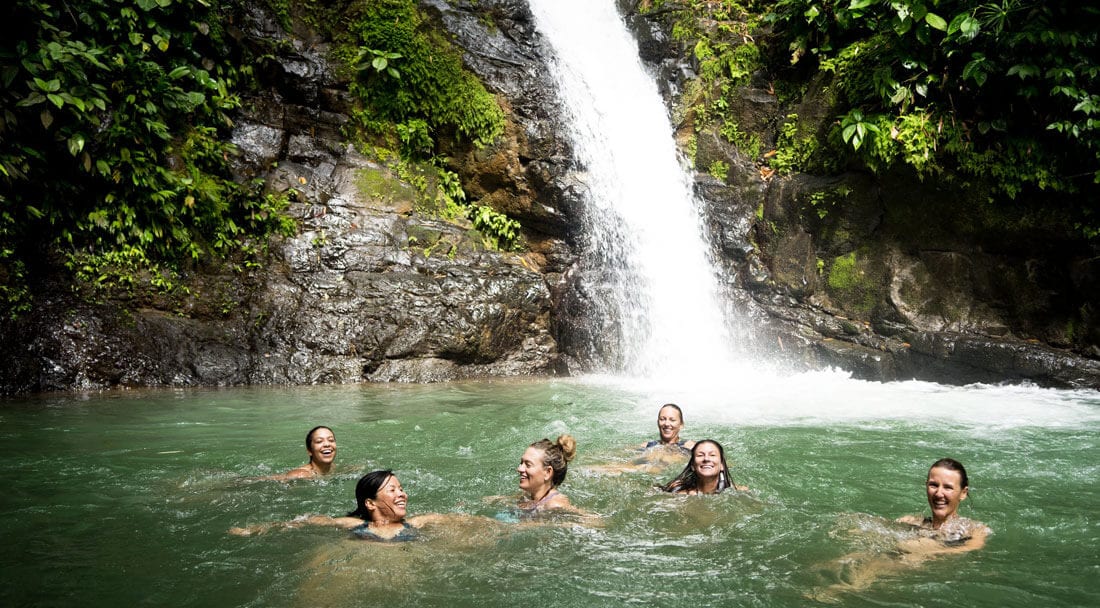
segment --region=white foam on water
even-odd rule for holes
[[[637,396],[639,413],[655,417],[659,405],[670,402],[679,404],[691,420],[740,426],[864,424],[879,421],[910,422],[923,427],[961,426],[985,432],[1017,427],[1088,428],[1100,424],[1100,393],[1089,390],[1059,390],[1027,385],[985,385],[953,386],[924,381],[878,382],[853,379],[847,372],[834,369],[792,374],[785,374],[748,367],[743,367],[705,383],[689,380],[676,383],[644,378],[606,375],[580,378],[580,382],[614,387]]]

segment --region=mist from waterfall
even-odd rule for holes
[[[625,26],[612,0],[529,0],[537,27],[554,50],[552,69],[565,108],[567,129],[578,164],[578,177],[587,188],[585,235],[581,255],[581,289],[603,325],[594,340],[600,340],[615,353],[612,370],[640,376],[707,376],[728,369],[733,360],[729,334],[720,303],[716,271],[710,260],[691,179],[676,148],[668,113],[653,78],[640,61],[637,44]]]

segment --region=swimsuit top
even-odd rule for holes
[[[973,528],[985,525],[962,517],[955,517],[945,523],[937,530],[931,529],[932,521],[931,517],[925,517],[922,524],[918,527],[919,533],[923,536],[937,540],[947,546],[953,546],[965,544],[973,535]]]
[[[560,493],[555,489],[551,489],[547,494],[536,502],[529,506],[524,508],[523,511],[534,512],[538,511],[543,503]]]
[[[419,534],[418,530],[404,521],[402,530],[392,537],[388,538],[381,537],[369,529],[369,522],[366,522],[351,529],[351,534],[359,539],[377,542],[405,542],[414,540],[418,538]]]
[[[513,509],[496,513],[493,518],[506,523],[518,523],[523,520],[531,518],[541,510],[541,506],[547,501],[560,493],[555,489],[553,489],[537,501],[525,507],[518,506]]]
[[[651,440],[644,446],[643,450],[664,445],[658,440]],[[680,448],[680,450],[686,453],[691,452],[685,446],[686,440],[679,440],[675,445]]]

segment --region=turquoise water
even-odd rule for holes
[[[672,391],[633,380],[599,379],[267,389],[140,391],[11,400],[0,403],[0,536],[0,604],[7,606],[318,606],[521,606],[554,604],[564,606],[803,606],[808,592],[838,580],[823,563],[882,545],[881,519],[926,511],[921,483],[928,464],[942,456],[954,456],[970,468],[972,496],[961,511],[995,530],[983,551],[945,557],[884,576],[865,589],[839,595],[838,603],[853,606],[1100,606],[1100,490],[1098,486],[1100,394],[1019,387],[946,387],[924,383],[878,384],[852,381],[834,372]],[[575,504],[598,515],[598,524],[562,520],[558,525],[480,524],[427,533],[421,541],[391,546],[349,541],[337,529],[293,529],[244,538],[225,533],[232,526],[287,520],[304,513],[341,514],[352,508],[355,479],[372,468],[395,468],[410,496],[410,511],[494,516],[504,508],[483,498],[516,492],[515,464],[528,442],[565,431],[577,437],[579,452],[563,488]],[[678,497],[653,492],[651,484],[671,478],[675,471],[610,474],[588,468],[628,461],[630,447],[654,436],[657,406],[675,400],[684,407],[688,438],[714,437],[724,444],[737,482],[752,488],[746,496]],[[251,480],[305,463],[304,434],[314,424],[330,425],[337,435],[339,471],[329,478],[288,483]]]

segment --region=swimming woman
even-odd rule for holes
[[[893,542],[891,551],[866,551],[851,553],[825,566],[824,570],[835,572],[843,581],[809,594],[814,600],[835,601],[840,593],[864,589],[883,576],[908,570],[935,556],[972,551],[983,547],[990,529],[982,523],[958,516],[959,504],[969,496],[969,482],[967,472],[961,463],[949,457],[937,460],[930,468],[925,483],[926,498],[931,510],[930,516],[910,515],[899,518],[894,522],[905,526],[901,529],[879,528],[878,536],[887,535]],[[882,538],[875,538],[872,543],[880,546]]]
[[[307,433],[305,443],[309,460],[306,464],[285,473],[262,478],[281,481],[318,477],[327,475],[332,471],[337,452],[336,441],[333,431],[329,427],[323,426],[316,426]]]
[[[931,516],[910,515],[899,518],[898,522],[908,524],[921,533],[914,541],[904,543],[898,548],[912,556],[974,550],[982,548],[990,529],[982,523],[958,516],[958,509],[962,501],[967,499],[969,493],[968,476],[964,466],[956,460],[949,458],[941,458],[930,467],[925,484],[926,497],[931,511]]]
[[[576,443],[572,435],[562,434],[554,443],[545,438],[530,445],[523,454],[516,470],[519,476],[519,487],[523,494],[519,507],[526,512],[533,513],[554,510],[574,510],[567,497],[558,490],[568,471],[568,463],[576,456]]]
[[[683,412],[677,404],[668,403],[661,406],[657,419],[658,439],[649,441],[636,448],[632,448],[628,462],[590,466],[586,470],[597,473],[618,474],[629,472],[645,472],[653,474],[663,473],[669,465],[680,465],[685,457],[689,455],[695,442],[681,439],[680,434],[684,427]]]
[[[684,422],[682,410],[678,405],[671,403],[662,405],[658,412],[657,425],[659,436],[658,440],[652,440],[643,445],[643,449],[648,450],[655,448],[661,448],[679,455],[689,454],[695,442],[681,439],[680,433],[684,427]]]
[[[364,475],[356,485],[356,508],[343,517],[334,517],[319,515],[301,517],[288,522],[260,524],[242,528],[236,527],[229,530],[230,534],[245,536],[262,533],[276,527],[293,528],[303,525],[331,526],[349,529],[354,537],[366,540],[388,542],[410,541],[417,537],[417,529],[425,525],[445,521],[452,517],[462,519],[459,515],[427,514],[407,518],[407,505],[408,497],[396,475],[390,470],[377,470]]]
[[[728,488],[744,491],[749,489],[745,486],[738,486],[733,483],[722,447],[718,442],[710,439],[705,439],[695,443],[691,451],[690,460],[679,475],[668,483],[660,487],[663,491],[682,494],[717,494]]]

